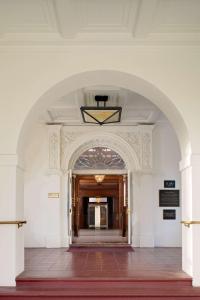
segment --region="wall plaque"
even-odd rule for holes
[[[58,193],[48,193],[48,198],[59,198],[60,196],[60,194]]]
[[[164,180],[164,188],[175,188],[175,180]]]
[[[176,210],[174,209],[164,209],[163,212],[163,219],[166,220],[175,220],[176,218]]]
[[[159,190],[159,206],[162,207],[176,207],[180,206],[179,191],[180,190]]]

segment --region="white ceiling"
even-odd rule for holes
[[[200,0],[0,0],[0,45],[52,45],[107,44],[179,44],[199,44],[200,40]]]
[[[94,99],[95,95],[108,95],[109,99],[107,105],[108,106],[117,105],[122,107],[122,116],[120,125],[136,125],[140,123],[154,123],[166,121],[165,117],[157,107],[152,103],[144,97],[132,92],[127,90],[114,87],[106,86],[99,86],[86,89],[82,89],[67,95],[64,97],[55,101],[45,112],[40,115],[39,121],[45,123],[60,123],[68,125],[79,125],[83,124],[82,118],[81,116],[80,107],[85,105],[92,106],[96,106]]]

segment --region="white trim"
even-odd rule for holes
[[[185,170],[185,169],[190,167],[193,166],[193,167],[200,164],[200,154],[192,154],[190,155],[189,155],[182,159],[179,163],[179,170],[181,171]]]
[[[120,175],[127,174],[127,170],[126,169],[120,170],[119,169],[113,170],[107,170],[109,169],[104,170],[100,169],[102,170],[94,169],[96,170],[92,169],[87,169],[89,170],[73,170],[73,174],[82,175],[91,175],[100,174],[111,175],[109,174],[114,175]]]
[[[69,240],[69,244],[72,244],[72,170],[69,170],[68,177],[68,220],[69,224],[68,231]]]
[[[131,246],[132,240],[131,236],[132,234],[131,227],[132,229],[131,218],[132,214],[131,207],[131,198],[130,200],[131,194],[131,183],[130,185],[131,177],[131,173],[128,169],[127,179],[128,189],[127,188],[128,192],[128,205],[127,210],[128,208],[128,244],[130,244]]]
[[[187,156],[180,161],[179,164],[179,170],[182,171],[191,166],[191,155],[189,155]]]
[[[17,166],[18,164],[18,155],[16,154],[0,154],[0,166]]]

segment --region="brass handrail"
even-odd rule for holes
[[[190,225],[196,224],[200,224],[200,221],[181,221],[181,225],[182,224],[187,227],[188,227],[189,229]]]
[[[26,221],[20,221],[16,220],[18,221],[0,221],[0,225],[13,225],[13,224],[18,226],[18,228],[22,227],[24,223],[25,224],[28,222]]]

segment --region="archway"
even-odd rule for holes
[[[147,98],[153,103],[166,115],[173,127],[177,135],[179,142],[183,158],[191,153],[191,147],[186,124],[182,118],[181,114],[169,98],[160,90],[152,84],[144,79],[140,78],[128,73],[110,70],[98,70],[94,71],[90,71],[77,74],[65,79],[61,82],[57,83],[38,99],[25,119],[19,135],[17,149],[18,154],[23,153],[24,145],[30,126],[37,116],[40,111],[43,110],[56,99],[68,94],[73,91],[84,87],[91,86],[100,85],[104,86],[109,85],[121,87],[137,93]]]
[[[89,134],[82,135],[70,145],[66,149],[62,165],[63,169],[68,168],[63,172],[67,174],[67,170],[72,170],[73,173],[72,178],[72,193],[74,201],[70,206],[68,220],[69,234],[74,233],[76,237],[72,238],[72,236],[69,237],[69,244],[73,243],[73,239],[76,243],[83,241],[93,241],[98,238],[93,231],[93,238],[91,235],[86,228],[89,228],[88,223],[88,210],[91,205],[95,208],[94,204],[89,204],[90,198],[84,196],[92,195],[93,197],[101,194],[101,197],[106,196],[107,205],[106,210],[110,211],[110,215],[107,219],[107,225],[109,224],[109,219],[112,219],[112,225],[106,226],[110,228],[109,233],[111,235],[104,238],[99,234],[99,241],[104,242],[109,241],[109,236],[111,241],[119,241],[131,244],[132,239],[133,197],[132,186],[131,182],[133,173],[139,171],[140,167],[138,158],[134,150],[126,141],[115,134],[107,132],[99,134],[94,131]],[[102,147],[106,150],[113,151],[116,160],[116,154],[122,163],[122,166],[116,165],[114,168],[110,167],[106,167],[106,164],[100,167],[97,166],[90,169],[86,168],[80,175],[76,167],[81,155],[93,150],[100,149],[95,154],[99,152]],[[94,186],[93,174],[104,174],[106,178],[110,184],[110,188],[112,182],[115,186],[112,192],[107,190],[103,184],[99,187],[98,183],[96,186],[96,191],[89,190],[81,192],[81,180]],[[82,231],[83,237],[79,237],[79,227],[86,230]],[[66,222],[64,222],[64,228],[68,228]],[[84,209],[85,213],[85,216],[81,215]],[[90,235],[86,240],[86,233]],[[112,236],[115,231],[115,239]],[[110,229],[118,229],[116,231]],[[103,207],[101,204],[99,207]]]
[[[109,84],[122,87],[136,92],[144,96],[158,106],[163,113],[167,116],[173,127],[176,132],[180,145],[182,156],[183,158],[190,153],[190,145],[189,141],[188,134],[185,123],[181,116],[180,112],[178,111],[174,105],[161,91],[151,84],[142,79],[136,77],[132,75],[125,73],[113,71],[92,71],[75,75],[57,84],[44,94],[37,102],[34,106],[24,122],[23,126],[21,130],[20,135],[18,142],[18,151],[19,157],[23,152],[24,147],[26,140],[26,136],[29,131],[29,127],[32,123],[38,112],[48,106],[55,98],[60,97],[74,90],[81,88],[85,86],[98,85],[109,85]]]

